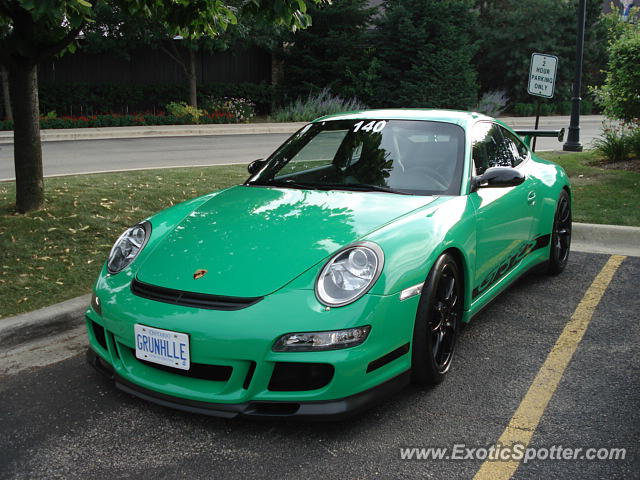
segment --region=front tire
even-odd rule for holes
[[[558,199],[551,238],[550,255],[547,272],[552,275],[556,275],[560,273],[565,269],[568,259],[570,250],[572,222],[571,207],[569,195],[566,190],[562,190]]]
[[[455,259],[451,254],[445,253],[438,258],[431,270],[423,287],[415,322],[413,339],[412,358],[412,379],[414,383],[423,384],[436,384],[441,383],[451,366],[463,311],[464,298],[462,276],[460,269]]]

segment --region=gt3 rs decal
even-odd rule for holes
[[[531,252],[549,245],[551,234],[537,236],[536,239],[532,241],[524,243],[516,252],[516,253],[507,258],[503,263],[493,270],[485,277],[479,285],[475,287],[472,293],[472,299],[474,299],[480,295],[512,269],[524,258]]]

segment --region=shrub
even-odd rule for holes
[[[508,101],[505,90],[494,90],[496,91],[485,92],[481,97],[475,110],[492,117],[495,117],[502,113],[506,108]]]
[[[606,161],[613,163],[627,160],[632,150],[632,135],[630,135],[629,127],[624,124],[617,125],[610,123],[607,125],[603,125],[603,132],[600,138],[594,141],[594,146],[599,153],[605,157]]]
[[[572,103],[571,101],[562,101],[557,103],[557,112],[562,115],[568,115],[571,113]]]
[[[166,105],[167,111],[172,115],[179,118],[185,118],[189,120],[193,123],[199,123],[201,118],[205,115],[205,111],[196,107],[189,105],[185,102],[171,102]]]
[[[541,103],[540,106],[540,115],[542,116],[546,116],[551,115],[555,112],[556,108],[555,104],[549,103]],[[535,108],[534,106],[534,111],[533,115],[537,114],[536,113]]]
[[[640,125],[636,124],[634,128],[631,131],[629,137],[630,147],[633,154],[637,159],[640,159]]]
[[[231,121],[241,123],[245,123],[255,116],[255,104],[248,100],[243,98],[223,98],[207,97],[203,102],[205,110],[211,115],[217,115],[228,118]]]
[[[324,89],[316,95],[311,94],[305,99],[299,99],[285,107],[278,110],[270,117],[277,122],[293,122],[310,121],[316,118],[327,115],[348,111],[363,110],[367,107],[354,98],[345,100],[337,96],[332,95],[328,89]]]
[[[634,121],[640,119],[640,60],[640,25],[630,25],[609,45],[609,60],[606,72],[605,85],[595,91],[597,101],[602,107],[606,116],[627,121]]]
[[[581,114],[584,115],[590,115],[593,113],[594,107],[593,102],[592,102],[588,100],[585,100],[581,101]]]
[[[516,103],[514,107],[514,112],[516,116],[531,116],[535,114],[535,106],[534,104],[526,103]]]
[[[130,115],[114,114],[83,116],[65,116],[53,118],[46,116],[40,118],[41,129],[87,128],[92,127],[110,127],[144,125],[177,125],[190,124],[194,123],[189,116],[181,116],[167,115],[163,112],[157,112],[156,114],[150,113],[138,113]],[[223,114],[219,112],[205,114],[199,118],[199,123],[204,124],[235,123],[238,121],[229,114]],[[0,121],[0,130],[13,130],[13,123],[9,121]]]
[[[126,114],[143,111],[154,113],[164,110],[167,103],[188,98],[187,87],[182,85],[160,85],[101,84],[93,85],[78,83],[41,83],[39,89],[40,111],[47,112],[55,110],[59,116],[66,115],[70,116],[110,114],[115,113]],[[203,103],[208,97],[223,98],[244,98],[255,104],[257,112],[268,113],[272,104],[279,96],[279,89],[269,84],[241,83],[237,84],[225,83],[211,83],[198,85],[198,101]]]

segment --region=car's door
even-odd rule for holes
[[[532,188],[531,180],[526,178],[523,184],[514,187],[480,188],[469,195],[476,211],[476,260],[473,296],[473,301],[484,293],[511,269],[520,258],[530,239],[532,224],[532,220],[528,195]],[[480,175],[488,168],[498,166],[515,167],[520,160],[516,158],[510,141],[502,134],[502,127],[492,122],[483,122],[474,125],[472,132],[474,175]]]
[[[530,161],[531,157],[531,153],[525,144],[518,136],[507,129],[501,126],[501,131],[506,142],[506,146],[510,149],[512,156],[515,160],[514,165],[525,175],[526,179],[525,183],[528,188],[527,193],[527,213],[531,219],[531,227],[530,236],[533,241],[540,230],[539,224],[544,202],[545,190],[540,180],[536,175],[536,162]]]

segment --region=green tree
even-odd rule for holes
[[[622,30],[616,31],[609,47],[609,59],[606,71],[606,79],[601,89],[597,90],[597,99],[604,109],[604,113],[609,117],[631,122],[640,123],[640,25],[629,24]]]
[[[131,51],[141,48],[158,49],[179,66],[188,87],[188,103],[197,108],[197,81],[196,60],[198,52],[218,52],[226,50],[245,35],[247,30],[246,24],[253,20],[254,15],[242,14],[238,1],[228,4],[236,14],[237,23],[228,25],[223,32],[219,32],[216,36],[204,35],[194,38],[186,38],[178,34],[176,27],[169,24],[161,18],[142,18],[121,8],[116,4],[97,4],[95,18],[83,28],[84,39],[80,47],[85,51],[93,53],[107,53],[129,58]]]
[[[334,93],[346,98],[360,95],[356,74],[369,67],[370,58],[367,54],[367,30],[370,26],[372,17],[376,9],[369,6],[370,0],[335,0],[331,5],[327,4],[310,7],[309,12],[313,19],[313,25],[307,29],[293,33],[286,32],[278,38],[273,53],[284,62],[284,78],[282,83],[288,96],[294,99],[328,88]]]
[[[479,80],[482,91],[504,89],[512,102],[529,102],[532,97],[527,94],[527,81],[531,54],[535,52],[557,55],[559,60],[556,82],[556,98],[567,101],[571,95],[571,87],[574,71],[576,35],[577,1],[539,0],[477,0],[480,16],[479,26],[475,33],[480,48],[474,60],[478,67]],[[600,23],[602,4],[601,0],[587,0],[587,16],[586,20],[583,85],[596,85],[602,80],[600,70],[606,62],[606,28]]]
[[[40,135],[37,74],[37,65],[45,59],[74,49],[75,39],[87,23],[94,20],[96,13],[96,5],[103,1],[121,8],[129,14],[161,22],[171,34],[192,40],[206,36],[216,37],[229,25],[237,22],[236,9],[222,0],[93,0],[93,4],[86,0],[0,0],[0,61],[8,70],[11,101],[14,120],[14,160],[16,179],[16,210],[21,213],[41,208],[44,201],[44,189]],[[307,14],[305,0],[253,0],[243,4],[243,11],[292,28],[307,27],[311,20]]]
[[[375,58],[378,63],[376,85],[372,106],[389,107],[429,107],[466,109],[476,102],[477,95],[476,72],[471,60],[476,50],[469,33],[476,28],[476,14],[471,0],[386,0],[385,11],[378,23],[378,27],[374,33]]]

